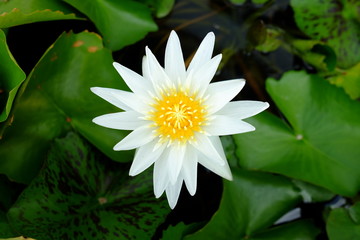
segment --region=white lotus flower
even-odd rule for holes
[[[114,105],[124,110],[123,112],[113,113],[100,116],[92,120],[97,124],[109,128],[133,131],[127,136],[114,146],[114,150],[122,150],[137,149],[129,174],[135,176],[154,164],[153,179],[155,197],[159,198],[165,190],[170,207],[175,208],[183,182],[191,195],[195,194],[197,186],[197,164],[199,163],[208,169],[226,179],[232,180],[232,176],[219,136],[243,133],[255,130],[253,126],[241,120],[252,116],[268,108],[269,104],[265,102],[253,101],[241,101],[229,102],[238,94],[245,84],[244,79],[239,79],[210,83],[216,72],[222,56],[220,54],[212,58],[215,37],[212,32],[208,33],[202,42],[187,69],[185,67],[181,47],[177,34],[173,30],[168,40],[165,53],[165,68],[160,65],[148,47],[143,60],[143,77],[114,61],[113,65],[129,87],[132,92],[107,88],[94,87],[90,89],[97,95]]]

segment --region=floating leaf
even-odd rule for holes
[[[300,193],[302,196],[305,203],[315,202],[319,202],[328,201],[335,196],[335,194],[324,188],[299,180],[293,179],[293,183],[300,189]]]
[[[169,14],[173,7],[175,2],[175,0],[154,0],[156,1],[150,0],[138,0],[138,2],[140,2],[148,6],[149,6],[158,18],[164,17]]]
[[[0,175],[0,239],[3,238],[17,237],[19,234],[14,233],[8,222],[6,215],[7,210],[10,208],[17,198],[19,194],[19,189],[20,191],[23,189],[21,185],[14,183],[9,181],[7,177],[3,175]]]
[[[237,169],[232,169],[234,181],[224,181],[224,187],[222,199],[218,210],[206,226],[197,232],[184,238],[187,240],[215,239],[219,240],[236,239],[247,239],[252,237],[256,237],[256,234],[271,226],[274,222],[300,202],[301,198],[299,194],[289,180],[283,177],[264,173],[246,171]]]
[[[356,99],[360,97],[360,74],[359,76],[360,68],[360,63],[359,63],[354,66],[346,70],[338,70],[336,74],[336,75],[328,77],[327,79],[332,83],[336,85],[344,88],[344,89],[351,98]]]
[[[169,14],[173,7],[175,2],[175,0],[159,0],[157,1],[156,16],[159,18],[164,17]]]
[[[192,233],[196,230],[200,228],[199,227],[203,225],[200,221],[200,223],[195,223],[189,224],[187,225],[182,222],[180,222],[180,223],[174,226],[170,226],[165,230],[163,231],[163,235],[161,239],[162,240],[181,240],[188,234]]]
[[[309,40],[299,39],[291,37],[282,30],[277,28],[271,27],[266,28],[266,36],[265,41],[260,44],[256,46],[256,50],[264,52],[271,52],[276,50],[280,47],[282,47],[293,54],[301,58],[306,62],[314,66],[319,70],[324,71],[334,71],[336,64],[336,56],[333,50],[329,47],[318,40]]]
[[[80,17],[76,16],[72,8],[65,4],[61,1],[55,0],[8,0],[4,1],[0,1],[0,28],[6,28],[19,25],[37,22],[46,21],[56,20],[75,19],[81,19]]]
[[[11,228],[7,220],[5,212],[3,212],[0,208],[0,239],[4,238],[8,238],[16,236],[18,236],[18,234],[14,234],[14,233]]]
[[[293,39],[294,38],[287,40],[291,47],[290,51],[294,54],[302,58],[306,62],[314,66],[319,70],[326,71],[334,71],[337,61],[336,56],[334,52],[331,48],[317,40],[313,40]]]
[[[256,45],[256,50],[263,52],[271,52],[277,50],[283,43],[283,39],[282,41],[283,36],[283,32],[279,29],[271,28],[266,28],[265,35],[265,41],[262,41],[260,44]]]
[[[304,72],[291,71],[284,74],[281,80],[268,79],[266,84],[268,92],[289,123],[289,124],[269,113],[262,114],[247,120],[257,128],[255,132],[234,136],[237,147],[237,154],[243,167],[278,173],[315,184],[326,188],[336,193],[348,196],[356,194],[360,188],[360,165],[359,161],[360,151],[359,145],[360,139],[360,103],[352,100],[340,89],[330,84],[316,75],[309,75]]]
[[[10,238],[0,238],[0,240],[34,240],[36,239],[26,237],[26,238],[22,236],[18,237]]]
[[[360,201],[353,206],[348,209],[344,208],[338,208],[331,211],[327,221],[326,229],[330,240],[349,240],[360,239]]]
[[[118,50],[125,46],[132,44],[141,39],[149,32],[157,30],[157,26],[151,17],[151,13],[149,8],[142,4],[132,0],[123,0],[119,1],[105,0],[101,1],[85,0],[80,1],[74,0],[64,0],[68,3],[89,17],[94,23],[104,37],[104,44],[112,50]]]
[[[17,64],[11,53],[8,48],[6,41],[6,37],[3,31],[0,28],[0,60],[1,58],[0,70],[0,123],[6,120],[9,114],[15,97],[18,89],[23,81],[25,80],[26,75]]]
[[[335,0],[331,1],[315,0],[311,1],[297,0],[291,0],[291,5],[295,13],[295,20],[299,28],[311,38],[323,41],[333,48],[337,56],[338,66],[342,68],[348,68],[354,65],[360,61],[360,30],[359,26],[360,22],[360,2],[351,0]]]
[[[313,222],[308,220],[301,220],[293,222],[274,227],[259,234],[254,237],[248,238],[250,240],[290,240],[288,239],[295,240],[312,240],[316,239],[316,237],[320,232],[320,230],[316,228]]]
[[[46,164],[39,174],[23,192],[8,213],[9,223],[19,234],[39,239],[151,239],[156,229],[165,219],[170,210],[165,199],[156,199],[153,194],[152,181],[152,171],[147,171],[136,177],[128,177],[128,169],[120,164],[108,160],[102,156],[94,153],[82,139],[73,133],[69,133],[66,138],[56,139],[49,153]]]
[[[116,152],[111,148],[129,132],[112,130],[98,126],[92,122],[92,118],[107,113],[121,110],[100,99],[90,91],[90,87],[100,86],[127,90],[127,86],[120,78],[113,66],[111,52],[102,46],[101,38],[93,33],[83,32],[78,34],[66,33],[62,34],[52,47],[48,50],[36,66],[26,81],[27,86],[16,107],[14,113],[14,121],[6,130],[0,143],[0,172],[19,182],[28,183],[37,173],[41,166],[51,140],[63,134],[72,128],[77,130],[98,148],[114,160],[124,162],[131,160],[133,153],[129,151]]]

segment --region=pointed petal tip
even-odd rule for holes
[[[268,108],[269,108],[270,104],[268,102],[264,102],[264,110]]]
[[[132,176],[133,177],[139,174],[138,170],[137,172],[135,168],[134,170],[133,164],[130,168],[129,172],[129,176]]]
[[[169,201],[168,200],[169,205],[172,210],[176,207],[176,202],[175,204]]]
[[[99,87],[91,87],[90,90],[94,93],[96,93],[98,91]]]
[[[175,30],[171,30],[169,39],[171,36],[176,36],[177,38],[177,34]]]
[[[188,187],[188,191],[191,196],[194,196],[196,192],[196,188],[194,189],[189,189]]]
[[[122,149],[119,149],[119,146],[118,148],[116,144],[113,148],[114,151],[120,151]]]
[[[160,198],[162,195],[164,191],[159,192],[154,189],[154,194],[156,198]]]
[[[212,41],[215,41],[215,36],[214,32],[210,31],[212,32],[208,32],[204,38],[205,39],[206,38]]]

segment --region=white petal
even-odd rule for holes
[[[149,107],[148,105],[147,105],[137,97],[134,93],[121,90],[114,89],[108,88],[94,87],[90,89],[96,94],[109,102],[114,105],[125,110],[134,110],[140,113],[144,113],[148,111]]]
[[[155,138],[155,136],[152,131],[154,129],[150,127],[146,125],[136,129],[133,131],[118,143],[112,148],[116,151],[123,150],[127,150],[134,149],[145,144],[150,142],[151,141]]]
[[[220,155],[219,154],[212,142],[210,141],[209,137],[204,135],[204,134],[197,133],[195,136],[195,142],[192,143],[193,146],[202,153],[214,162],[223,166],[226,161],[226,158],[224,158]]]
[[[97,117],[93,119],[93,122],[104,127],[115,129],[124,130],[133,130],[147,123],[147,121],[139,119],[141,115],[138,113],[134,111],[125,111],[127,112],[122,112],[107,114],[100,116]]]
[[[171,81],[160,64],[158,62],[156,58],[148,47],[146,47],[146,61],[148,65],[148,70],[150,79],[152,82],[155,90],[160,87],[166,86],[168,87],[172,85]]]
[[[192,86],[195,91],[195,92],[199,91],[199,97],[202,97],[203,93],[209,86],[210,81],[212,80],[217,70],[219,64],[223,55],[219,54],[203,65],[198,69],[195,69],[192,78]]]
[[[187,149],[185,156],[181,173],[184,179],[184,181],[189,192],[192,196],[196,193],[197,185],[197,165],[198,159],[197,150],[195,149],[191,146],[190,145]]]
[[[223,165],[218,164],[208,157],[201,153],[198,153],[198,162],[205,167],[220,176],[226,179],[231,180],[232,180],[232,176],[230,168],[227,161],[225,161]],[[219,155],[223,158],[226,159],[222,144],[219,137],[209,137],[209,139],[214,146]]]
[[[120,90],[109,88],[95,87],[91,87],[93,88],[90,88],[92,92],[110,103],[119,108],[125,110],[131,110],[131,108],[127,105],[114,96],[114,93],[116,93],[122,90]]]
[[[150,73],[148,61],[146,56],[144,56],[142,60],[142,74],[144,78],[150,81],[151,81],[151,75]]]
[[[146,144],[138,148],[135,154],[135,156],[130,169],[129,174],[130,176],[134,176],[142,172],[153,164],[160,156],[163,152],[165,148],[166,145],[164,144],[159,147],[155,149],[154,148],[157,142],[157,139],[153,140],[153,141]]]
[[[248,123],[245,122],[235,118],[222,115],[215,115],[213,120],[211,120],[207,126],[203,129],[212,136],[220,136],[236,134],[247,132],[256,130],[255,129],[255,127],[254,127]]]
[[[209,98],[206,102],[209,108],[207,113],[212,114],[218,111],[222,108],[239,93],[244,86],[245,84],[245,80],[241,79],[237,79],[235,80],[229,80],[225,81],[217,82],[210,84],[205,94],[210,97]]]
[[[123,79],[132,91],[136,94],[142,96],[147,96],[147,94],[150,89],[150,91],[152,90],[152,86],[150,81],[148,81],[145,79],[140,75],[116,62],[114,62],[113,65]]]
[[[169,173],[170,181],[173,186],[177,180],[182,167],[186,150],[186,145],[181,145],[173,144],[170,148],[169,161],[171,161],[171,164],[168,165],[168,169]]]
[[[199,163],[206,168],[218,175],[228,180],[232,180],[232,176],[230,168],[227,162],[223,165],[220,165],[211,161],[208,157],[201,153],[199,153],[198,160]]]
[[[183,181],[182,177],[181,179],[180,177],[173,185],[169,184],[166,189],[166,193],[169,205],[173,210],[176,205],[180,194]]]
[[[159,198],[168,186],[170,180],[169,179],[168,167],[169,161],[169,148],[165,148],[165,149],[157,161],[155,161],[154,168],[153,176],[154,192],[156,198]]]
[[[193,69],[197,69],[210,60],[213,52],[215,41],[215,36],[213,32],[209,32],[205,37],[201,43],[192,60],[187,70],[189,72],[193,70]]]
[[[246,100],[248,101],[238,101],[230,102],[223,107],[222,109],[217,112],[217,115],[225,115],[231,117],[240,119],[244,119],[255,115],[263,111],[269,107],[269,105],[267,102],[255,101],[250,101]]]
[[[171,31],[166,47],[165,54],[165,70],[167,74],[173,82],[177,81],[178,80],[182,81],[186,78],[186,73],[184,61],[180,43],[179,39],[175,31]]]

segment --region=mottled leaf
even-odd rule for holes
[[[6,215],[6,213],[8,210],[16,200],[18,196],[23,189],[23,186],[19,184],[9,181],[9,179],[4,175],[0,175],[0,238],[6,238],[15,237],[19,235],[20,234],[15,233],[9,224]]]
[[[232,169],[234,181],[224,181],[224,188],[221,202],[218,210],[206,226],[192,235],[188,235],[185,239],[192,239],[196,240],[207,239],[215,239],[220,240],[249,238],[269,227],[284,214],[293,208],[296,204],[300,202],[301,198],[299,194],[289,180],[283,177],[265,173],[253,172],[236,169]]]
[[[129,151],[116,152],[112,150],[113,146],[129,132],[113,130],[98,126],[91,121],[95,117],[107,113],[121,111],[98,97],[90,91],[90,87],[101,86],[128,90],[127,86],[121,79],[112,65],[113,60],[110,51],[102,46],[101,38],[93,33],[83,32],[78,34],[64,33],[45,54],[35,67],[23,86],[23,93],[14,111],[14,117],[11,126],[7,127],[0,142],[0,172],[19,182],[28,183],[37,173],[41,166],[51,140],[72,128],[77,130],[98,148],[114,160],[124,162],[131,160],[133,153]]]
[[[49,153],[45,166],[24,192],[20,196],[15,204],[8,212],[9,223],[22,235],[40,239],[150,239],[158,226],[162,223],[170,210],[167,205],[165,199],[158,200],[154,197],[152,185],[152,171],[147,171],[136,177],[128,177],[128,165],[123,165],[110,161],[103,156],[95,153],[80,137],[73,133],[69,133],[66,138],[56,139]]]
[[[359,160],[360,152],[359,144],[360,140],[360,103],[352,100],[341,90],[316,75],[309,75],[304,72],[291,71],[284,74],[280,81],[273,79],[267,79],[267,90],[277,106],[287,119],[288,123],[269,113],[265,112],[247,120],[257,128],[255,132],[233,136],[237,145],[237,153],[241,166],[252,169],[256,169],[278,173],[324,187],[336,193],[348,196],[356,194],[360,188],[360,164]]]
[[[6,213],[0,209],[0,239],[4,238],[8,238],[16,236],[18,236],[18,234],[15,234],[12,230],[10,226],[6,217]]]
[[[360,97],[360,74],[359,76],[360,68],[360,63],[359,63],[354,66],[346,70],[342,70],[338,69],[336,73],[332,75],[327,78],[330,82],[340,87],[342,87],[351,98],[356,99]]]
[[[270,27],[266,29],[266,39],[260,44],[256,46],[256,50],[264,52],[271,52],[276,50],[280,47],[282,47],[293,54],[301,58],[306,62],[312,65],[321,71],[334,71],[336,64],[336,56],[333,50],[328,46],[324,44],[319,40],[309,40],[299,39],[292,37],[288,34],[282,30],[274,27]]]
[[[308,220],[299,220],[297,221],[274,227],[259,234],[253,237],[247,238],[250,240],[312,240],[317,239],[316,237],[321,231],[317,228],[316,228],[313,222]]]
[[[318,0],[309,1],[299,0],[291,0],[291,5],[295,13],[295,20],[299,28],[311,38],[323,41],[333,48],[337,56],[338,62],[338,66],[342,68],[348,68],[360,61],[360,30],[359,26],[360,22],[360,2],[352,0],[334,0],[330,1]]]
[[[6,37],[3,31],[0,28],[0,57],[1,61],[0,68],[0,123],[6,120],[10,112],[15,97],[18,89],[23,81],[25,80],[26,75],[17,64],[11,53],[8,48],[6,41]]]
[[[184,222],[181,222],[174,226],[170,226],[165,230],[163,232],[161,240],[181,240],[188,234],[192,233],[197,230],[204,225],[203,224],[202,222],[198,222],[190,224],[184,224]]]
[[[34,240],[36,239],[21,236],[20,237],[8,238],[0,238],[0,240]]]
[[[151,13],[149,8],[142,4],[132,0],[125,0],[117,1],[105,0],[101,1],[85,0],[80,1],[74,0],[64,0],[68,3],[89,17],[94,23],[104,38],[104,44],[112,50],[118,50],[125,46],[132,44],[141,39],[149,32],[157,30],[157,26],[151,17]]]
[[[45,21],[55,20],[74,19],[80,19],[80,17],[76,15],[71,7],[59,0],[7,0],[3,1],[0,1],[0,28],[6,28],[14,26],[36,22]]]
[[[327,221],[326,229],[330,240],[349,240],[360,239],[360,203],[358,202],[353,206],[347,209],[345,208],[336,208],[331,211]]]

